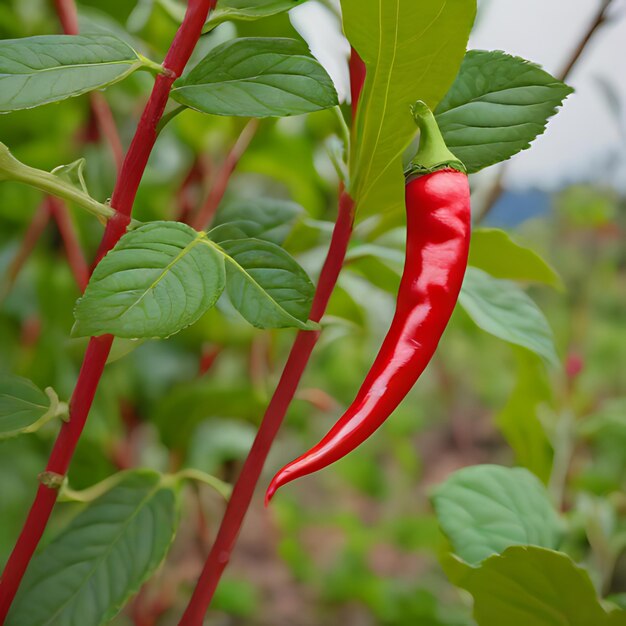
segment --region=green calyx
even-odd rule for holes
[[[465,168],[463,164],[447,147],[433,113],[423,101],[417,101],[411,108],[414,119],[420,129],[420,142],[418,151],[405,172],[407,179],[445,169],[453,169],[465,173]]]

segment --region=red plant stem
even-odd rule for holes
[[[178,626],[201,626],[222,574],[228,563],[269,451],[281,425],[319,336],[319,331],[300,331],[297,336],[286,363],[279,383],[266,411],[254,442],[234,488],[212,548],[187,608]],[[354,203],[346,193],[341,193],[339,205],[339,212],[328,253],[321,272],[313,303],[310,318],[317,322],[321,320],[342,268],[353,226],[354,212]]]
[[[134,200],[151,151],[157,137],[156,128],[165,108],[173,82],[182,72],[199,38],[209,12],[214,6],[216,0],[190,0],[183,23],[177,33],[164,62],[165,73],[158,75],[151,94],[126,157],[113,194],[112,205],[118,210],[114,217],[108,222],[98,254],[98,260],[110,250],[124,233],[129,222]],[[113,336],[91,337],[70,405],[69,420],[63,424],[53,448],[46,470],[49,475],[65,476],[84,426],[113,341]],[[16,545],[5,567],[0,583],[0,624],[3,624],[25,571],[40,540],[57,498],[58,490],[41,483],[36,496]]]
[[[177,193],[177,209],[173,219],[188,224],[190,223],[197,206],[197,197],[199,189],[202,188],[205,179],[209,169],[208,164],[202,156],[196,156]]]
[[[48,205],[50,214],[55,221],[62,237],[69,265],[75,278],[77,284],[82,293],[85,289],[89,279],[89,268],[82,249],[73,223],[69,212],[63,202],[54,197],[48,197]]]
[[[50,216],[46,199],[44,199],[35,212],[22,239],[19,250],[9,266],[6,273],[6,277],[4,283],[0,289],[0,301],[6,297],[15,283],[24,265],[33,251],[37,242],[48,224]]]
[[[124,155],[122,146],[111,110],[102,94],[94,92],[90,97],[91,108],[97,123],[100,132],[107,140],[118,171],[120,171],[124,160]],[[74,0],[54,0],[54,4],[65,35],[75,35],[79,33],[79,25],[76,5]]]
[[[357,107],[364,84],[366,76],[366,65],[354,48],[351,48],[351,55],[349,61],[349,67],[351,91],[351,107],[353,116],[353,120],[356,117]]]
[[[258,129],[259,123],[258,119],[252,119],[246,125],[217,173],[209,194],[204,204],[200,209],[192,226],[197,230],[201,230],[208,227],[213,219],[220,203],[226,191],[230,178],[241,158],[250,144]]]

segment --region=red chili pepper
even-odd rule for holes
[[[414,106],[414,116],[421,129],[420,148],[411,168],[406,188],[407,242],[405,266],[398,294],[396,310],[391,326],[375,361],[353,403],[320,443],[281,470],[272,481],[265,496],[267,503],[279,487],[297,478],[319,470],[340,459],[360,445],[382,425],[411,389],[432,358],[457,302],[467,265],[471,228],[470,192],[467,177],[461,164],[447,149],[433,115],[423,102]]]

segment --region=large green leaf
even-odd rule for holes
[[[337,104],[337,95],[330,77],[316,59],[312,57],[304,44],[295,40],[282,38],[243,38],[230,41],[215,48],[188,74],[177,80],[171,93],[172,98],[184,105],[208,114],[254,117],[276,117],[303,114],[331,107]]]
[[[302,214],[303,210],[301,206],[289,201],[266,198],[252,198],[238,200],[228,204],[219,210],[214,223],[215,227],[207,236],[216,242],[243,237],[261,239],[279,245],[283,243],[289,234],[298,216]],[[238,236],[232,236],[238,232]]]
[[[145,61],[126,43],[111,35],[99,34],[78,36],[52,35],[0,41],[0,113],[30,108],[61,100],[105,87],[121,80],[134,71],[145,65]]]
[[[544,365],[540,358],[527,350],[517,349],[516,353],[518,360],[517,382],[504,407],[496,417],[496,423],[515,453],[517,463],[529,469],[546,484],[551,474],[553,455],[553,449],[538,413],[540,407],[551,400],[551,392]]]
[[[404,199],[404,184],[402,153],[415,135],[416,129],[409,107],[419,98],[434,108],[452,84],[461,64],[476,10],[476,0],[430,0],[424,3],[413,0],[342,0],[344,29],[349,40],[366,64],[367,75],[357,116],[351,159],[351,194],[357,204],[357,208],[363,215],[402,209]]]
[[[0,439],[12,437],[22,433],[34,432],[47,422],[65,412],[66,406],[60,403],[56,394],[51,388],[47,388],[44,392],[28,379],[8,374],[0,374]]]
[[[225,273],[223,259],[217,250],[206,243],[205,235],[181,223],[169,222],[152,222],[124,235],[112,251],[108,253],[96,268],[83,297],[78,300],[75,310],[76,322],[72,331],[75,336],[99,335],[108,333],[125,338],[166,337],[193,323],[217,301],[225,286]]]
[[[253,239],[242,239],[222,243],[221,247],[229,255],[226,260],[227,282],[227,292],[232,303],[245,319],[253,325],[262,328],[281,328],[292,327],[309,330],[315,327],[307,322],[315,289],[309,277],[287,252],[278,246],[269,242]]]
[[[452,545],[454,552],[469,564],[476,565],[494,553],[499,554],[511,545],[535,545],[547,548],[558,548],[561,533],[559,521],[545,488],[537,478],[524,468],[509,468],[492,465],[479,465],[458,470],[442,485],[435,490],[432,499],[439,523]]]
[[[166,555],[178,525],[178,488],[153,471],[139,470],[128,473],[121,482],[89,505],[54,539],[32,560],[5,626],[98,626],[108,623],[119,611],[126,602],[154,572]]]
[[[626,615],[623,610],[607,614],[600,603],[588,573],[573,562],[566,554],[536,547],[523,547],[517,546],[508,548],[501,556],[494,556],[485,561],[479,569],[471,571],[461,585],[474,596],[474,616],[479,626],[571,626],[604,626],[624,624]]]
[[[524,347],[539,355],[552,365],[558,364],[552,331],[545,317],[528,295],[512,282],[496,279],[479,269],[472,267],[468,267],[460,296],[459,302],[474,322],[483,330],[510,343]]]
[[[465,165],[469,172],[475,172],[485,167],[504,160],[529,147],[531,142],[544,131],[548,120],[573,90],[562,82],[554,78],[538,66],[518,57],[514,57],[499,51],[474,50],[467,53],[455,83],[435,111],[438,123],[448,146]]]
[[[544,259],[531,249],[515,243],[505,231],[497,229],[485,228],[473,230],[470,251],[469,264],[482,270],[497,278],[528,282],[542,283],[560,289],[564,288],[562,281],[557,273]]]

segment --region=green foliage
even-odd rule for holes
[[[221,247],[226,253],[227,292],[232,303],[245,319],[254,326],[262,328],[280,328],[293,327],[310,330],[315,327],[307,321],[315,289],[307,275],[283,249],[276,245],[266,241],[251,239],[241,239],[222,243]]]
[[[475,323],[485,331],[512,344],[527,348],[542,357],[548,363],[555,366],[558,362],[552,332],[544,316],[533,301],[518,287],[512,282],[493,278],[484,271],[469,266],[459,299],[461,305]]]
[[[473,229],[470,251],[469,264],[486,272],[496,278],[545,284],[561,290],[563,286],[562,280],[557,273],[541,256],[531,249],[520,245],[513,241],[508,233],[502,230],[489,228]]]
[[[253,21],[285,12],[307,1],[308,0],[220,0],[215,11],[213,11],[205,27],[205,31],[211,29],[223,22],[232,20],[241,21]]]
[[[507,547],[515,545],[534,545],[547,548],[558,548],[561,536],[561,526],[544,487],[534,475],[522,468],[508,468],[492,465],[479,465],[455,472],[448,480],[436,489],[432,498],[439,523],[452,545],[454,552],[471,565],[477,565],[493,554],[501,554]]]
[[[183,224],[167,222],[153,222],[126,234],[96,268],[83,297],[78,300],[75,311],[76,322],[73,331],[74,336],[99,335],[109,333],[123,338],[166,337],[193,323],[217,301],[225,286],[225,273],[223,260],[215,248],[205,244],[204,235]]]
[[[625,623],[626,612],[619,611],[609,614],[602,608],[587,572],[574,564],[570,558],[565,554],[535,547],[510,547],[502,555],[490,557],[479,569],[470,572],[462,584],[474,597],[474,615],[479,626],[499,626],[503,623],[512,626],[527,626],[531,624],[541,624],[547,626],[607,626]]]
[[[18,434],[35,432],[50,420],[63,415],[67,412],[67,408],[63,403],[59,403],[58,397],[52,388],[47,388],[44,393],[30,380],[16,376],[4,374],[0,374],[0,440],[18,435]]]
[[[403,207],[404,187],[402,154],[417,131],[409,107],[420,98],[432,108],[436,106],[452,83],[462,61],[476,9],[476,0],[435,0],[425,3],[418,3],[411,0],[342,0],[345,32],[350,42],[364,61],[368,71],[353,131],[352,153],[350,163],[351,193],[362,216],[383,212],[392,212]]]
[[[27,624],[34,626],[68,626],[79,623],[85,626],[97,626],[105,624],[114,617],[127,600],[158,567],[168,550],[178,524],[178,498],[176,485],[166,481],[159,474],[145,470],[137,470],[126,474],[121,482],[90,504],[49,544],[34,559],[7,620],[7,626]]]
[[[89,91],[105,87],[122,80],[145,63],[130,46],[112,35],[101,34],[76,36],[51,35],[0,41],[0,113],[30,108],[80,95]]]
[[[279,38],[243,38],[227,42],[215,48],[189,73],[177,80],[171,93],[172,98],[183,105],[205,113],[220,115],[252,117],[277,117],[303,114],[328,108],[337,105],[337,95],[331,80],[323,68],[310,54],[303,44],[295,40]]]
[[[474,50],[467,53],[455,82],[435,111],[438,122],[447,145],[464,164],[470,174],[495,163],[506,160],[520,151],[528,148],[533,140],[544,131],[548,120],[573,90],[537,66],[523,59],[497,51]]]

